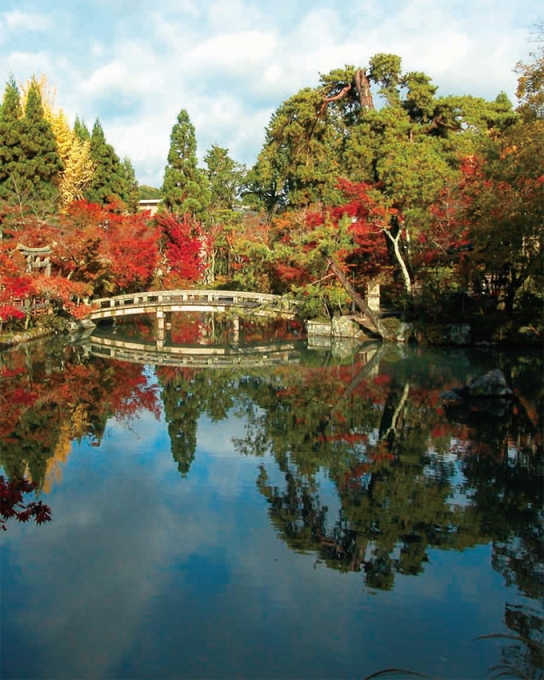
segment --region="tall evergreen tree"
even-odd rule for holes
[[[206,154],[204,160],[207,167],[205,172],[208,179],[211,196],[210,209],[217,210],[227,210],[232,211],[236,206],[240,204],[239,193],[244,171],[244,168],[229,157],[228,150],[219,146],[214,144]]]
[[[264,208],[270,213],[286,207],[298,209],[321,200],[332,204],[339,200],[339,194],[335,189],[338,174],[338,153],[343,126],[336,116],[336,111],[323,108],[323,95],[320,89],[305,88],[284,102],[272,115],[270,123],[266,130],[265,143],[253,168],[249,171],[244,193],[252,198],[256,207]]]
[[[108,144],[100,121],[97,119],[93,127],[91,138],[91,158],[95,166],[95,174],[85,193],[85,197],[91,202],[102,205],[118,200],[128,203],[130,199],[130,193],[129,182],[126,177],[125,170],[112,145]]]
[[[7,122],[18,120],[22,117],[22,110],[20,100],[20,92],[13,76],[12,75],[6,84],[4,96],[0,110],[0,121]]]
[[[28,93],[24,116],[24,123],[25,131],[23,139],[23,148],[26,156],[25,160],[27,183],[30,192],[37,200],[50,200],[55,198],[58,191],[57,187],[60,173],[64,167],[59,155],[55,136],[49,122],[45,118],[41,94],[37,81],[33,78]]]
[[[182,109],[177,118],[177,123],[173,126],[170,139],[170,148],[161,191],[167,208],[171,211],[179,215],[189,214],[196,217],[202,217],[210,202],[210,193],[206,176],[197,166],[197,146],[195,129],[191,122],[187,111]]]
[[[22,170],[24,155],[21,145],[22,129],[22,111],[20,101],[20,93],[15,81],[12,76],[6,84],[3,101],[0,110],[0,197],[6,197],[13,193],[19,181]]]
[[[1,185],[0,192],[5,196],[16,196],[21,203],[34,203],[55,200],[59,175],[64,168],[58,152],[56,140],[50,124],[45,118],[40,91],[37,81],[34,77],[29,85],[23,117],[18,117],[21,113],[21,106],[14,100],[21,94],[12,78],[8,84],[2,109],[2,128],[0,132],[1,159],[0,181]]]
[[[134,168],[129,158],[125,156],[121,164],[122,173],[126,184],[125,202],[130,213],[135,214],[138,210],[138,206],[140,198],[139,187]]]
[[[89,130],[85,122],[80,119],[77,115],[74,124],[74,132],[81,141],[91,141],[91,135]]]
[[[30,79],[22,86],[21,103],[25,108],[31,86],[34,82],[39,89],[45,119],[51,126],[56,141],[58,154],[63,165],[63,170],[56,179],[56,185],[58,192],[57,208],[62,212],[66,212],[68,207],[73,201],[83,198],[83,192],[94,175],[94,166],[90,157],[90,137],[88,130],[85,139],[80,138],[70,127],[67,118],[62,109],[55,105],[56,89],[48,83],[46,76],[42,74],[38,80],[34,77]]]

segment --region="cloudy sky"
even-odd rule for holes
[[[101,0],[0,0],[0,61],[4,82],[12,73],[18,82],[43,73],[57,89],[56,102],[73,121],[77,113],[91,127],[97,116],[119,156],[130,157],[140,183],[161,186],[171,129],[181,108],[186,108],[196,129],[200,160],[213,143],[228,148],[233,159],[251,165],[262,146],[266,124],[279,104],[302,87],[317,85],[318,74],[349,64],[365,67],[370,57],[382,51],[402,56],[404,70],[426,71],[439,87],[439,94],[470,94],[493,99],[502,90],[514,99],[516,76],[511,70],[519,59],[526,60],[531,49],[530,33],[544,14],[533,0],[385,0]]]

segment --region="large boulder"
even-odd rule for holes
[[[462,346],[472,345],[472,330],[470,324],[448,324],[445,329],[444,336],[444,342],[447,344]]]
[[[332,336],[338,338],[353,338],[351,339],[361,338],[362,334],[360,327],[352,320],[346,317],[340,316],[334,316],[331,323]]]
[[[494,369],[482,376],[471,381],[466,385],[462,387],[453,389],[441,395],[442,400],[446,402],[452,402],[470,399],[509,398],[514,394],[507,383],[504,375],[500,369]]]
[[[482,376],[470,382],[467,386],[470,397],[507,397],[512,395],[513,393],[507,383],[504,375],[500,369],[494,369]]]

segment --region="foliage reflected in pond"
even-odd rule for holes
[[[217,423],[234,413],[246,420],[246,434],[234,441],[238,453],[275,459],[276,475],[262,464],[256,473],[256,486],[267,502],[270,520],[280,538],[294,551],[314,554],[317,562],[337,571],[360,573],[362,587],[373,590],[393,590],[397,574],[416,576],[424,571],[431,549],[460,551],[490,542],[492,549],[492,567],[535,604],[535,609],[505,603],[504,620],[513,637],[504,639],[500,667],[522,669],[525,678],[542,672],[542,616],[536,605],[544,596],[542,551],[543,537],[542,360],[538,357],[480,355],[476,365],[465,352],[434,353],[402,348],[373,346],[341,363],[328,356],[302,355],[300,365],[251,371],[239,369],[205,370],[156,366],[152,381],[143,366],[87,357],[84,345],[65,348],[4,353],[1,368],[0,461],[9,479],[22,479],[26,473],[37,487],[47,492],[69,453],[71,441],[86,438],[99,446],[109,418],[130,420],[146,410],[166,420],[173,458],[182,477],[190,476],[197,449],[197,432],[202,415]],[[455,408],[442,407],[441,393],[499,362],[515,394],[498,409],[482,402]]]

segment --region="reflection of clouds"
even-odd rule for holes
[[[2,626],[16,629],[28,652],[26,659],[15,658],[11,677],[22,677],[21,666],[29,677],[63,678],[300,677],[355,677],[390,665],[391,650],[409,666],[443,675],[444,667],[421,667],[420,651],[440,639],[449,639],[456,617],[474,616],[466,625],[466,641],[485,630],[490,612],[478,607],[478,592],[497,602],[492,615],[501,603],[492,589],[498,586],[480,567],[481,553],[433,553],[424,578],[397,577],[395,593],[371,595],[363,590],[363,574],[342,574],[316,562],[315,556],[294,553],[276,536],[268,518],[268,506],[255,487],[260,463],[270,472],[270,479],[281,481],[274,460],[237,456],[231,441],[243,431],[244,421],[231,417],[218,423],[199,420],[197,455],[186,480],[180,478],[171,455],[165,424],[146,414],[136,423],[140,437],[112,423],[111,434],[97,450],[84,445],[76,446],[65,470],[63,483],[47,498],[53,508],[53,523],[44,527],[13,527],[7,536],[11,568],[2,575],[3,587],[26,593],[16,604],[3,609]],[[470,653],[464,639],[452,642],[459,654]],[[327,486],[322,498],[332,502],[332,487]],[[451,573],[449,586],[442,572]]]
[[[214,456],[220,457],[237,458],[237,453],[234,445],[233,440],[244,436],[245,421],[230,415],[227,419],[216,422],[212,422],[208,417],[203,416],[199,419],[198,426],[198,449],[206,452]]]
[[[231,414],[227,419],[213,423],[205,416],[200,418],[198,426],[198,440],[196,457],[188,477],[198,476],[200,484],[204,481],[224,500],[244,495],[248,489],[254,490],[256,477],[256,463],[259,459],[253,456],[239,456],[234,441],[244,436],[246,421]]]
[[[154,445],[154,455],[143,455],[146,447],[116,426],[97,456],[97,451],[80,445],[75,452],[63,486],[51,495],[55,521],[45,529],[30,527],[10,535],[26,584],[33,594],[13,622],[27,633],[31,648],[36,645],[37,662],[49,677],[109,677],[125,656],[131,654],[136,640],[148,639],[161,646],[156,637],[164,619],[156,604],[170,608],[175,602],[183,616],[196,620],[195,629],[203,632],[208,625],[216,629],[227,614],[232,619],[233,631],[246,629],[249,619],[257,625],[270,606],[271,597],[284,613],[292,609],[298,575],[276,561],[279,553],[289,559],[289,550],[277,542],[270,531],[264,503],[254,489],[256,469],[248,460],[206,454],[207,477],[179,480],[160,424],[150,421],[155,437],[148,430],[146,442]],[[191,593],[195,588],[204,600],[208,597],[186,581],[193,572],[185,566],[196,556],[209,556],[206,570],[215,561],[226,585],[232,580],[235,585],[217,596],[223,601],[210,603],[220,611],[211,621],[206,610],[200,610]],[[210,437],[237,433],[238,422],[209,427]],[[240,485],[255,497],[249,505],[240,496]],[[210,582],[206,588],[215,593],[218,583]],[[258,606],[252,596],[262,590]],[[156,474],[166,483],[159,489]],[[233,660],[235,650],[223,650]],[[243,523],[246,529],[242,535],[238,529]],[[272,594],[281,584],[277,598]],[[248,509],[256,513],[248,518]]]
[[[67,503],[55,503],[55,517],[50,532],[34,532],[33,541],[22,546],[20,559],[34,592],[33,605],[24,611],[17,622],[43,650],[38,663],[46,670],[46,677],[79,678],[84,667],[85,677],[108,678],[137,638],[149,603],[170,579],[168,571],[171,565],[186,559],[208,542],[215,543],[225,528],[222,518],[212,511],[206,516],[192,517],[186,503],[169,508],[158,498],[156,480],[151,476],[129,474],[124,478],[107,483],[99,500],[100,512],[89,498],[92,507],[73,516]],[[183,572],[176,572],[176,589],[183,584]],[[82,524],[81,515],[86,515],[87,522]]]

